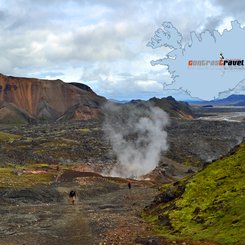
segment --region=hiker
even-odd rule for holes
[[[131,187],[131,182],[129,180],[128,184],[128,188],[130,191]]]
[[[71,190],[69,194],[69,196],[73,205],[75,204],[76,194],[76,192],[72,190]]]

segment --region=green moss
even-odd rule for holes
[[[81,132],[84,133],[89,133],[91,130],[88,128],[82,128],[78,130]]]
[[[197,240],[205,239],[225,244],[245,243],[245,234],[244,230],[245,224],[245,177],[244,179],[245,167],[244,161],[245,157],[245,144],[243,143],[235,153],[227,157],[217,161],[211,164],[203,170],[188,180],[185,180],[185,190],[181,197],[174,200],[168,203],[162,204],[147,212],[150,217],[145,219],[154,222],[158,227],[157,231],[161,233],[165,236],[173,237],[189,238]],[[159,218],[163,215],[169,216],[171,227],[162,226]],[[169,186],[162,189],[163,193]]]
[[[200,160],[196,161],[192,161],[191,159],[187,159],[189,160],[185,160],[185,161],[181,163],[186,166],[190,166],[199,167],[201,162]]]
[[[16,139],[19,139],[21,136],[8,133],[2,132],[0,130],[0,142],[5,141],[12,141]]]
[[[59,148],[66,147],[72,144],[76,144],[78,142],[73,140],[68,139],[61,137],[63,138],[58,138],[52,139],[46,142],[41,144],[42,149],[45,150],[55,148]]]
[[[50,165],[46,163],[32,163],[34,164],[30,164],[26,167],[32,168],[33,167],[49,167]]]
[[[51,183],[54,178],[54,173],[50,172],[46,173],[31,174],[24,174],[26,173],[19,175],[14,172],[22,169],[20,168],[12,168],[8,167],[10,168],[0,168],[0,188],[13,187],[11,188],[29,187],[37,185],[46,185]]]
[[[156,222],[158,220],[158,216],[156,215],[151,214],[153,215],[147,215],[143,213],[142,216],[142,218],[146,220],[148,222]]]
[[[161,192],[163,192],[167,190],[167,188],[171,187],[173,185],[171,184],[164,184],[160,189]]]
[[[36,154],[47,154],[55,159],[58,159],[62,157],[66,159],[66,158],[70,159],[69,158],[71,154],[71,147],[75,145],[75,146],[79,144],[80,143],[74,140],[68,139],[61,137],[63,138],[57,138],[51,139],[48,141],[40,144],[39,146],[34,149],[33,148],[33,153]]]

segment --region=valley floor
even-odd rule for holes
[[[115,178],[108,178],[92,173],[85,173],[73,171],[62,171],[58,178],[54,178],[54,181],[47,186],[34,186],[30,188],[2,188],[0,202],[1,206],[0,211],[1,215],[0,226],[0,244],[27,245],[44,244],[48,245],[63,244],[78,244],[82,245],[95,244],[130,244],[138,237],[149,233],[148,226],[140,217],[141,212],[145,205],[151,202],[153,197],[157,194],[157,189],[151,182],[141,181],[133,181],[131,191],[127,186],[127,180]],[[72,188],[78,193],[75,205],[71,205],[68,194]]]
[[[33,186],[30,188],[13,187],[1,188],[0,207],[1,218],[0,221],[0,245],[54,245],[58,244],[67,245],[119,244],[123,245],[134,244],[196,244],[192,242],[176,241],[167,242],[164,238],[158,237],[154,234],[153,227],[141,218],[141,214],[144,207],[149,204],[158,193],[158,187],[152,181],[140,181],[132,180],[132,188],[130,191],[127,186],[128,180],[124,179],[108,177],[104,177],[94,173],[90,173],[67,170],[59,170],[63,173],[58,174],[48,185]],[[71,204],[68,195],[71,189],[77,191],[77,198],[74,206]]]

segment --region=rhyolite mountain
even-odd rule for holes
[[[5,123],[22,123],[46,120],[44,121],[69,120],[84,120],[97,118],[102,114],[101,109],[102,106],[106,100],[104,97],[99,96],[95,93],[86,85],[73,83],[69,84],[59,80],[49,80],[8,76],[0,74],[0,122]]]

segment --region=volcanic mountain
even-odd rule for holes
[[[149,100],[155,106],[157,106],[165,111],[172,117],[180,118],[189,120],[193,119],[194,115],[194,114],[191,109],[191,108],[187,102],[176,101],[172,96],[167,96],[169,97],[159,99],[154,97]]]
[[[88,86],[74,83],[69,84],[59,80],[47,80],[31,78],[24,78],[7,76],[0,74],[0,122],[5,123],[24,123],[34,121],[75,120],[80,119],[84,120],[97,118],[102,114],[101,107],[106,100],[104,97],[99,96],[91,90]]]
[[[169,96],[165,98],[158,98],[154,97],[149,99],[147,102],[149,102],[154,106],[158,107],[168,113],[170,117],[179,118],[187,120],[191,120],[193,119],[195,115],[190,106],[187,102],[177,101],[173,98],[173,97]],[[128,103],[138,104],[137,103],[142,103],[142,100],[133,100]]]

